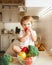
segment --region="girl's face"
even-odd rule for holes
[[[27,28],[31,28],[31,22],[29,20],[25,20],[27,21],[24,21],[22,25],[24,29]]]

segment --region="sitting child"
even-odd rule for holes
[[[35,43],[36,39],[37,41],[37,35],[35,31],[33,30],[32,29],[32,17],[28,16],[24,16],[21,20],[21,22],[20,22],[23,28],[22,32],[21,30],[19,34],[18,33],[18,38],[20,42],[19,45],[20,46],[14,45],[13,46],[13,50],[17,53],[19,53],[23,47],[27,47],[29,45],[33,45],[34,47]]]

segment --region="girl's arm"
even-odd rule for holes
[[[20,41],[23,42],[28,38],[29,34],[25,33],[25,35],[24,36],[19,38]]]
[[[30,31],[30,35],[32,40],[35,41],[37,41],[37,35],[35,31]],[[34,32],[34,33],[33,34],[33,32]]]

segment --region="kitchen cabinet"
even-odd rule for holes
[[[9,45],[9,36],[5,34],[2,34],[1,37],[1,50],[2,50],[6,51]]]
[[[9,7],[4,7],[2,10],[2,21],[5,22],[9,22],[10,16],[10,11]]]
[[[9,18],[11,18],[11,22],[18,22],[18,8],[14,7],[11,7],[11,11],[10,9],[11,13],[11,17]]]
[[[3,8],[2,11],[2,18],[3,22],[18,22],[18,8],[14,7],[11,7],[7,6]]]
[[[15,39],[15,36],[11,34],[2,34],[0,38],[1,38],[1,44],[0,42],[1,47],[1,51],[4,51],[2,50],[6,51],[12,42],[12,39]]]

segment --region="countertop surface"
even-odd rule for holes
[[[45,51],[40,51],[39,55],[36,59],[36,61],[35,59],[32,65],[46,65],[44,64],[48,65],[52,65],[52,56],[51,56]],[[22,65],[20,64],[15,60],[14,62],[9,65]]]

